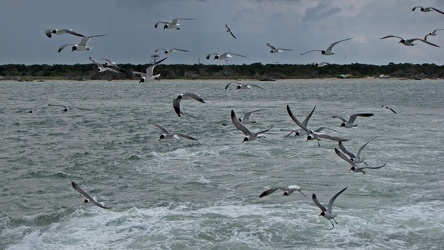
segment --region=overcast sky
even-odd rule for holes
[[[0,64],[62,64],[89,63],[88,56],[98,59],[106,57],[118,63],[147,64],[156,49],[161,47],[186,49],[191,52],[176,52],[169,55],[166,64],[194,64],[200,62],[206,64],[225,64],[225,61],[205,60],[207,53],[227,51],[247,56],[247,58],[235,57],[229,60],[227,64],[274,63],[305,64],[324,61],[338,64],[361,63],[383,65],[390,63],[434,63],[442,66],[444,59],[444,31],[438,31],[436,37],[429,36],[427,40],[443,47],[437,48],[418,41],[417,46],[409,47],[403,45],[395,38],[380,40],[381,37],[392,34],[407,38],[422,37],[436,29],[444,28],[444,15],[437,12],[412,11],[412,7],[419,5],[444,10],[444,0],[223,0],[38,0],[0,0]],[[87,44],[94,47],[91,51],[71,53],[71,49],[67,46],[61,53],[57,52],[59,46],[66,43],[76,43],[80,41],[79,37],[68,35],[46,37],[44,30],[49,28],[70,28],[84,35],[110,34],[107,36],[94,38]],[[178,17],[193,18],[197,20],[181,20],[181,30],[163,30],[161,26],[156,29],[153,24],[161,20],[171,20]],[[333,42],[350,37],[354,39],[339,44],[334,47],[332,56],[324,56],[317,52],[299,55],[304,52],[315,49],[325,49]],[[270,54],[267,42],[275,46],[293,50],[275,54]],[[225,30],[225,23],[231,28],[237,39],[232,38]]]

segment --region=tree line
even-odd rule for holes
[[[318,67],[310,64],[268,64],[254,63],[247,65],[212,65],[196,64],[192,65],[184,64],[159,64],[155,69],[155,74],[161,74],[161,79],[253,79],[262,80],[327,78],[336,77],[341,74],[349,74],[353,77],[378,77],[382,74],[395,78],[422,79],[425,78],[444,78],[444,65],[439,66],[435,64],[416,64],[406,63],[398,64],[390,63],[387,65],[375,65],[354,63],[345,65],[333,64],[322,67]],[[4,79],[58,79],[81,80],[113,80],[136,79],[138,78],[131,73],[134,71],[144,72],[149,65],[120,64],[121,73],[105,72],[99,73],[96,65],[90,64],[79,64],[69,65],[55,64],[51,65],[45,64],[35,65],[13,64],[7,64],[5,65],[0,65],[0,75]]]

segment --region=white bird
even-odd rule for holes
[[[154,75],[154,68],[159,64],[164,61],[167,57],[151,65],[146,69],[146,73],[141,72],[133,71],[133,75],[135,75],[141,77],[139,83],[145,82],[146,81],[150,81],[160,77],[161,74]]]
[[[190,52],[187,50],[176,48],[169,49],[165,48],[159,48],[154,51],[156,52],[160,50],[163,50],[164,52],[164,54],[169,54],[177,51],[186,52]]]
[[[349,40],[353,38],[352,36],[351,38],[349,38],[332,43],[326,50],[311,50],[303,53],[300,55],[304,55],[308,53],[316,51],[320,51],[322,55],[333,55],[334,53],[332,51],[333,47],[337,44],[341,42]]]
[[[269,195],[273,193],[278,190],[280,190],[284,191],[283,196],[288,196],[294,192],[295,191],[297,191],[307,198],[305,194],[302,192],[300,187],[296,185],[290,185],[287,187],[273,187],[268,189],[259,195],[259,198]]]
[[[336,148],[335,149],[335,153],[341,158],[347,162],[352,166],[350,169],[350,171],[357,172],[362,172],[364,175],[365,173],[364,169],[378,169],[383,167],[386,166],[386,162],[384,165],[380,166],[372,167],[368,166],[358,167],[355,162],[351,160],[344,154]]]
[[[339,116],[332,116],[332,118],[338,118],[343,121],[342,122],[340,126],[341,127],[348,128],[352,128],[358,126],[358,125],[353,124],[357,117],[370,117],[374,115],[371,113],[357,113],[359,114],[354,114],[349,117],[349,120],[347,120]]]
[[[336,214],[333,214],[333,204],[335,200],[341,193],[345,191],[348,187],[346,187],[332,197],[329,202],[328,207],[326,208],[318,201],[316,195],[314,194],[312,194],[312,199],[317,206],[321,209],[321,212],[319,216],[322,216],[327,219],[331,222],[332,226],[334,226],[334,224],[330,221],[333,220],[334,220],[335,223],[338,224],[334,218],[336,217]]]
[[[279,48],[277,48],[273,46],[269,43],[266,43],[267,46],[271,48],[270,54],[271,53],[276,53],[286,51],[291,51],[291,49]]]
[[[241,84],[237,82],[231,82],[229,83],[225,86],[225,90],[233,83],[237,84],[236,89],[236,90],[245,89],[252,89],[252,87],[256,87],[260,89],[265,89],[261,87],[254,84]]]
[[[172,133],[170,132],[165,128],[157,124],[152,124],[159,128],[162,132],[162,133],[160,136],[159,141],[163,139],[176,139],[185,138],[193,140],[198,140],[188,135],[183,134],[179,133]]]
[[[423,12],[428,12],[435,11],[439,13],[444,14],[444,12],[441,11],[433,7],[427,7],[419,6],[415,6],[417,7],[413,7],[412,10],[413,11],[418,8],[419,9]]]
[[[84,203],[92,202],[94,204],[102,208],[107,209],[111,209],[111,207],[107,207],[103,202],[98,202],[95,196],[94,197],[90,196],[87,192],[82,189],[79,185],[72,181],[71,183],[73,188],[85,197],[87,198],[84,201]]]
[[[406,46],[413,46],[417,44],[412,43],[416,41],[421,41],[421,42],[437,47],[441,47],[437,45],[420,38],[417,38],[405,39],[399,36],[393,35],[388,35],[379,39],[394,38],[398,38],[400,39],[399,43],[401,43]]]
[[[246,56],[229,52],[225,52],[223,53],[210,53],[206,55],[206,59],[210,59],[211,55],[215,55],[214,56],[213,60],[217,60],[215,59],[221,60],[225,60],[231,58],[233,58],[233,55],[246,58]]]
[[[95,60],[91,57],[89,57],[89,60],[96,64],[98,67],[98,71],[101,72],[109,71],[117,73],[121,73],[120,72],[114,69],[108,67],[104,67],[102,64]]]
[[[177,115],[180,117],[184,114],[181,110],[181,101],[184,100],[188,100],[193,99],[202,103],[206,103],[205,102],[199,95],[195,93],[187,92],[188,93],[181,94],[177,96],[177,97],[173,99],[173,107]],[[195,118],[195,117],[188,114],[187,115]]]
[[[163,25],[164,23],[163,29],[173,29],[180,30],[180,27],[178,27],[182,24],[178,23],[179,21],[180,20],[196,20],[192,18],[176,18],[171,21],[160,21],[156,22],[155,26],[153,27],[157,28],[158,24],[162,23]]]
[[[398,113],[392,108],[387,106],[382,105],[383,109],[385,107],[387,109],[391,111],[396,114]]]
[[[54,33],[56,35],[69,34],[77,36],[82,37],[84,37],[85,36],[76,32],[71,29],[46,29],[45,31],[46,37],[47,35],[50,39]]]
[[[94,47],[90,46],[87,46],[87,44],[91,38],[105,36],[108,34],[104,34],[102,35],[98,35],[83,37],[80,42],[81,43],[75,44],[64,44],[59,47],[58,52],[60,53],[64,48],[68,46],[72,46],[72,48],[71,52],[76,51],[85,51],[90,50]]]
[[[426,41],[428,36],[436,36],[436,32],[439,30],[444,30],[444,29],[437,29],[432,32],[426,35],[425,34],[424,40]]]
[[[48,106],[63,107],[63,111],[66,112],[70,109],[75,109],[89,111],[92,109],[81,108],[72,106],[68,106],[55,104],[48,104]]]
[[[250,118],[251,114],[255,112],[261,111],[264,109],[258,109],[260,110],[256,110],[248,112],[245,113],[243,118],[239,118],[239,121],[245,125],[246,124],[256,123],[256,121],[252,120],[250,120]]]
[[[229,25],[225,24],[226,30],[227,28],[226,32],[230,33],[232,37],[236,39],[236,37],[228,26]]]
[[[375,139],[376,137],[373,138],[366,143],[360,147],[356,155],[355,155],[346,149],[341,140],[338,143],[341,150],[341,151],[350,157],[350,160],[357,164],[360,163],[365,163],[363,164],[367,165],[364,158],[361,158],[361,153],[368,143],[369,143]]]
[[[108,67],[114,67],[120,69],[120,67],[116,64],[118,63],[114,62],[107,58],[103,58],[101,59],[105,60],[105,66]]]
[[[231,118],[233,123],[236,128],[242,131],[245,135],[244,139],[243,139],[242,143],[246,141],[252,141],[257,139],[258,138],[265,138],[263,135],[263,133],[265,133],[269,131],[273,126],[265,130],[257,132],[258,133],[253,133],[240,122],[236,116],[234,110],[231,110]]]

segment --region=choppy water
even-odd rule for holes
[[[227,81],[163,81],[141,84],[134,82],[60,82],[29,83],[0,82],[0,136],[1,140],[0,161],[0,249],[277,249],[288,248],[441,249],[444,244],[444,174],[443,161],[444,84],[442,80],[405,81],[395,80],[333,80],[300,80],[269,82],[251,82],[267,88],[246,91],[224,90]],[[345,145],[354,152],[364,143],[376,136],[363,152],[370,166],[387,163],[385,168],[368,171],[364,174],[350,172],[348,164],[334,154],[336,143],[323,140],[320,147],[300,137],[283,138],[286,133],[279,129],[297,128],[286,112],[287,103],[301,120],[317,105],[309,127],[327,126],[339,131],[341,136],[354,138]],[[240,115],[247,111],[265,109],[251,116],[259,122],[247,127],[257,130],[275,125],[268,137],[244,144],[242,132],[235,129],[230,120],[231,108]],[[333,228],[326,219],[318,216],[320,212],[309,197],[315,192],[322,204],[327,204],[331,196],[347,185],[348,189],[335,201],[338,225]],[[186,91],[199,93],[207,103],[183,101],[183,110],[199,118],[177,117],[172,109],[172,99],[178,94]],[[258,195],[269,187],[298,184],[309,198],[305,198],[297,193],[285,198],[280,191],[259,200]],[[72,180],[113,208],[108,211],[89,204],[83,205],[83,197],[70,186]],[[192,135],[199,140],[158,141],[160,131],[151,123],[158,123],[171,130]],[[357,119],[358,127],[351,129],[338,128],[339,120],[330,117],[334,115],[346,116],[359,112],[373,112],[374,117]],[[92,111],[70,110],[64,114],[59,107],[47,107],[47,103],[69,105],[93,109]],[[383,109],[381,105],[392,106],[399,114]],[[40,104],[31,115],[26,111]]]

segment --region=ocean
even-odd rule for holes
[[[136,81],[94,81],[0,82],[0,136],[2,143],[0,154],[0,249],[332,249],[441,249],[444,244],[444,129],[444,80],[348,79],[324,79],[320,80],[281,80],[272,82],[240,81],[257,85],[265,89],[235,90],[233,84],[225,91],[228,81],[192,80],[163,80],[140,84]],[[308,128],[329,127],[322,132],[352,139],[343,144],[355,154],[363,144],[374,138],[361,153],[369,166],[387,165],[379,169],[368,169],[365,174],[349,171],[350,165],[335,154],[336,142],[322,139],[319,146],[315,141],[306,141],[305,136],[286,136],[285,129],[298,129],[287,113],[287,104],[298,119],[303,120],[317,106],[308,124]],[[246,111],[259,110],[250,116],[257,123],[245,125],[254,132],[274,126],[264,138],[242,143],[244,134],[231,123],[230,113],[233,109],[240,118]],[[325,207],[331,197],[345,187],[349,187],[334,202],[333,211],[337,214],[335,226],[319,215],[321,211],[311,199],[313,193]],[[207,103],[190,100],[182,100],[182,111],[196,117],[186,116],[178,117],[172,107],[173,98],[184,92],[197,92]],[[161,133],[154,123],[176,132],[194,136],[197,140],[158,140]],[[104,209],[89,203],[83,205],[84,197],[70,186],[73,181],[112,209]],[[298,185],[308,198],[296,192],[286,197],[281,190],[259,199],[261,193],[271,187]],[[354,128],[340,128],[340,120],[333,115],[347,117],[356,113],[374,113],[372,117],[357,117]],[[65,112],[62,107],[47,104],[91,109],[85,110],[72,108]],[[381,106],[393,107],[397,114]]]

